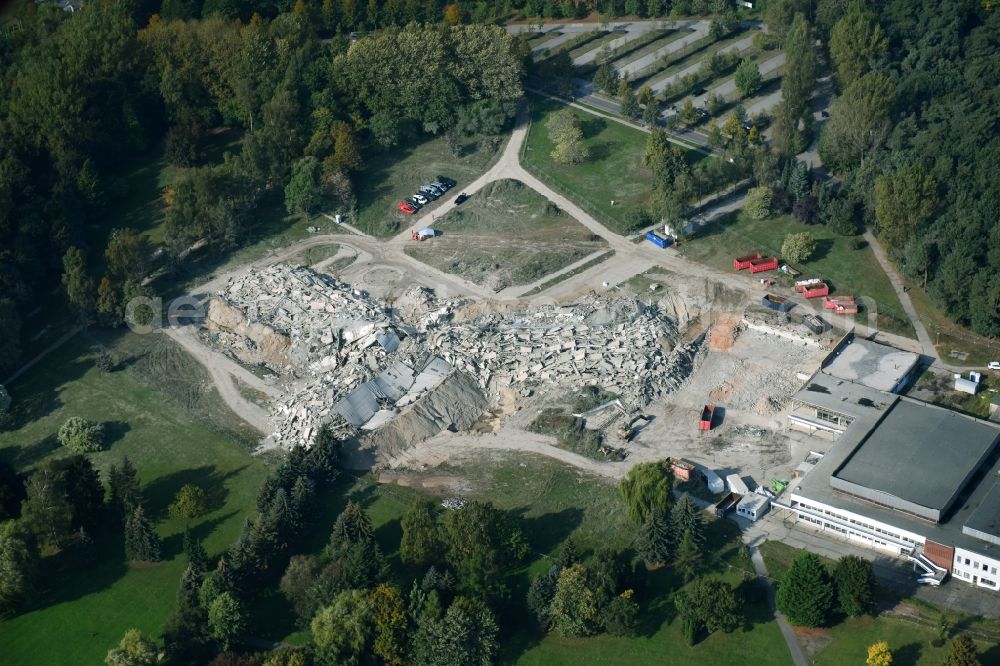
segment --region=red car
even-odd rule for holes
[[[411,214],[411,215],[416,213],[416,208],[404,201],[400,201],[398,204],[398,209],[402,212],[406,214]]]

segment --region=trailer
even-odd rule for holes
[[[815,315],[807,314],[802,316],[802,323],[814,333],[817,334],[822,334],[826,329],[826,324],[821,318]]]
[[[703,467],[698,469],[710,492],[714,494],[722,493],[725,489],[725,485],[722,479],[712,470]]]
[[[761,304],[765,307],[780,312],[785,313],[789,311],[793,305],[789,300],[782,297],[771,294],[765,294],[761,300]]]
[[[716,504],[714,508],[715,515],[719,518],[723,518],[734,510],[741,499],[741,496],[736,493],[730,493]]]
[[[741,477],[737,474],[729,474],[725,480],[727,485],[731,493],[740,495],[741,496],[748,494],[750,492],[748,487]]]
[[[671,464],[675,478],[685,481],[689,481],[695,469],[694,465],[682,459],[672,459]]]
[[[707,431],[712,429],[712,423],[716,406],[713,404],[709,404],[704,406],[699,422],[699,430]]]
[[[740,516],[755,522],[770,510],[770,500],[765,497],[752,493],[744,496],[737,505],[737,514]]]
[[[651,242],[661,248],[666,248],[670,246],[672,242],[672,239],[664,235],[659,233],[654,230],[651,230],[646,233],[645,239]]]

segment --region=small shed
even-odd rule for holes
[[[770,503],[769,499],[755,493],[749,493],[742,498],[737,506],[737,514],[754,522],[765,515],[769,511]]]

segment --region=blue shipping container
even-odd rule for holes
[[[658,234],[654,231],[648,231],[646,235],[646,239],[661,248],[667,248],[671,243],[671,239],[665,237]]]

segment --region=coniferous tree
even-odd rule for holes
[[[527,595],[527,607],[535,617],[540,627],[545,630],[549,629],[551,625],[550,608],[555,592],[560,569],[559,565],[554,565],[546,572],[540,573],[532,579]]]
[[[143,509],[140,505],[131,514],[125,524],[125,553],[128,560],[133,562],[144,561],[159,561],[161,557],[161,546],[160,539],[154,527],[146,517]]]
[[[186,527],[183,538],[183,549],[188,561],[188,566],[201,577],[207,572],[209,564],[208,556],[202,544],[191,531],[190,528]]]
[[[784,576],[779,587],[776,599],[778,609],[787,616],[790,622],[797,625],[815,627],[823,625],[827,620],[833,607],[834,599],[834,590],[827,571],[817,556],[811,553],[805,553],[796,558]]]
[[[571,535],[563,544],[556,559],[557,565],[561,568],[565,568],[578,563],[582,560],[576,541]]]
[[[874,595],[875,589],[875,581],[871,561],[855,556],[843,556],[838,562],[833,574],[833,581],[836,593],[839,610],[849,616],[859,616],[873,611],[875,603]]]
[[[670,520],[671,535],[674,543],[680,544],[686,532],[690,531],[695,544],[700,547],[704,545],[705,538],[704,533],[704,527],[705,523],[703,514],[689,495],[685,492],[680,499],[676,502],[671,511]]]
[[[129,516],[141,502],[141,488],[138,478],[137,471],[127,456],[123,458],[120,468],[117,464],[112,464],[108,473],[108,504],[110,508],[123,518]]]
[[[353,546],[360,543],[369,542],[374,539],[374,529],[370,518],[363,508],[350,500],[346,507],[336,520],[332,530],[328,550],[333,558],[344,554]]]
[[[677,547],[674,563],[678,571],[683,577],[685,581],[689,581],[695,577],[702,565],[703,559],[701,548],[695,540],[693,532],[688,528],[684,533]]]
[[[665,517],[659,512],[654,512],[645,522],[642,526],[636,544],[636,548],[639,555],[647,564],[656,565],[667,563],[672,559],[674,544],[672,538],[669,524]]]

